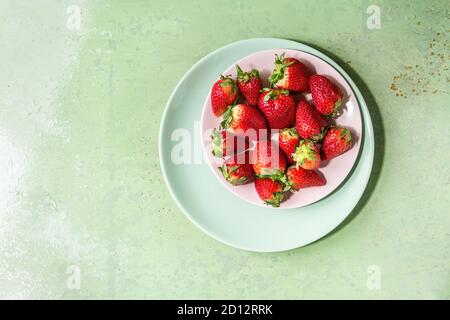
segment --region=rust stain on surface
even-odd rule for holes
[[[418,96],[429,93],[434,94],[441,92],[447,92],[443,88],[437,87],[438,83],[450,82],[449,69],[450,54],[448,53],[449,43],[448,36],[449,30],[442,32],[436,32],[433,38],[429,42],[427,47],[428,49],[426,53],[424,62],[420,64],[410,65],[405,65],[402,71],[393,77],[390,85],[390,89],[395,96],[405,98],[409,95],[414,96]]]

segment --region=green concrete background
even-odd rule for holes
[[[449,56],[449,24],[448,1],[205,1],[118,1],[17,1],[1,0],[0,10],[0,298],[251,298],[450,298],[450,213]],[[278,254],[255,254],[228,247],[206,236],[183,215],[171,198],[162,178],[158,157],[158,130],[166,101],[181,76],[197,61],[212,50],[235,41],[255,37],[278,37],[302,41],[328,53],[348,71],[363,91],[373,118],[377,145],[373,174],[364,197],[345,224],[326,238],[304,248]],[[372,4],[381,7],[381,30],[368,30],[366,8]],[[81,7],[81,24],[79,30],[67,25],[69,4]],[[373,290],[367,284],[372,264],[380,270],[381,288]],[[73,266],[80,269],[80,289],[69,286]]]

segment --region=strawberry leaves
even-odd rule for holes
[[[301,141],[294,154],[293,153],[293,157],[296,162],[296,166],[297,168],[303,164],[306,160],[316,160],[316,155],[313,148],[311,146],[308,142],[302,141]]]
[[[233,106],[229,106],[223,115],[223,119],[220,124],[219,129],[227,129],[229,128],[231,123],[233,119],[232,114],[232,110]]]
[[[268,102],[270,100],[276,100],[280,94],[286,95],[287,96],[289,95],[289,91],[287,90],[285,90],[271,89],[266,88],[261,91],[266,92],[268,93],[264,96],[264,102]]]
[[[211,137],[210,135],[212,142],[212,154],[217,157],[222,157],[223,155],[223,150],[222,146],[223,142],[222,136],[220,131],[216,129],[215,128],[212,132]]]
[[[232,166],[230,167],[225,164],[218,168],[220,169],[224,178],[230,183],[235,186],[244,184],[248,182],[248,180],[247,176],[243,175],[240,176],[239,174],[235,175],[232,173],[237,173],[237,170],[241,169],[239,165]]]
[[[259,71],[255,69],[253,69],[249,72],[243,72],[239,65],[236,64],[237,76],[237,80],[242,83],[248,83],[249,80],[254,77],[256,78],[260,78],[259,73]]]
[[[223,88],[230,87],[230,93],[233,94],[237,92],[237,88],[235,82],[230,75],[225,76],[221,75],[220,78],[223,81],[219,83],[219,86]]]
[[[275,67],[272,73],[269,78],[269,82],[272,88],[273,87],[274,87],[277,82],[283,79],[285,71],[284,70],[296,62],[292,61],[285,63],[285,53],[282,53],[279,57],[276,53],[275,56]]]
[[[280,182],[283,188],[283,192],[291,190],[291,186],[285,173],[284,173],[280,171],[274,174],[263,174],[255,175],[259,178],[263,178],[261,179],[268,178],[272,180],[272,181],[276,181]]]
[[[271,205],[273,207],[279,207],[280,204],[284,196],[283,192],[275,192],[270,199],[267,199],[263,202],[267,205]]]

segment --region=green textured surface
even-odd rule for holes
[[[376,1],[381,9],[381,30],[369,30],[366,25],[368,1],[278,1],[276,6],[270,1],[187,1],[181,4],[173,1],[53,1],[0,1],[0,166],[0,297],[5,298],[420,298],[450,298],[450,162],[449,53],[449,18],[447,0],[415,3],[408,1]],[[158,129],[164,106],[174,86],[191,65],[212,50],[234,41],[256,37],[279,37],[302,41],[324,51],[341,64],[361,88],[371,110],[377,145],[373,174],[364,197],[345,225],[329,236],[307,247],[279,254],[255,254],[233,249],[213,240],[194,227],[175,205],[164,184],[158,161]],[[79,31],[66,28],[67,8],[72,3],[82,8],[82,23]],[[67,267],[77,265],[81,271],[81,286],[78,291],[67,287]],[[369,290],[367,267],[377,264],[381,271],[381,289]]]

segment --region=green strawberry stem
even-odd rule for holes
[[[267,205],[271,205],[273,207],[279,207],[282,200],[284,196],[283,192],[278,192],[274,193],[271,199],[266,199],[264,203]]]
[[[311,142],[303,141],[301,141],[296,149],[295,153],[293,153],[293,158],[296,162],[296,166],[297,168],[302,165],[305,161],[310,160],[316,160],[316,155],[312,146],[311,147]]]
[[[341,98],[337,100],[334,107],[333,106],[333,110],[331,114],[326,117],[328,117],[332,119],[336,118],[340,113],[341,111],[342,100]]]
[[[272,73],[269,78],[269,82],[272,88],[273,87],[274,87],[277,82],[282,79],[283,79],[284,75],[285,69],[290,66],[295,62],[293,61],[284,64],[285,54],[286,53],[282,53],[279,57],[276,53],[275,56],[275,67]]]
[[[243,72],[239,65],[236,64],[237,76],[238,81],[244,83],[244,84],[248,82],[250,79],[254,77],[259,78],[259,71],[255,69],[253,69],[249,72]]]
[[[224,129],[228,129],[232,120],[232,110],[233,106],[229,105],[223,115],[223,119],[220,124],[219,126],[219,130]]]
[[[210,137],[211,137],[212,143],[212,154],[217,157],[221,157],[223,156],[222,143],[222,137],[220,131],[215,128],[214,128]]]
[[[225,87],[231,86],[231,93],[233,94],[237,91],[237,87],[235,82],[230,75],[225,76],[221,75],[220,78],[222,80],[224,80],[220,83],[220,87],[224,88]]]
[[[270,175],[255,175],[259,178],[269,178],[273,180],[273,181],[277,181],[281,183],[283,187],[283,191],[287,191],[291,189],[290,182],[289,182],[285,173],[281,172],[277,172],[277,173]]]
[[[321,132],[313,136],[308,140],[310,140],[314,142],[316,142],[318,143],[322,141],[325,135],[328,130],[328,127],[323,127],[325,128],[322,128]]]
[[[270,100],[270,99],[275,100],[280,94],[287,95],[285,96],[289,95],[289,90],[279,90],[275,89],[267,93],[264,97],[264,102],[266,102]],[[272,89],[266,89],[268,88],[264,89],[262,89],[266,92]]]
[[[345,138],[346,142],[349,142],[349,144],[352,140],[352,136],[350,132],[347,128],[341,127],[341,131],[339,137],[339,139]]]

